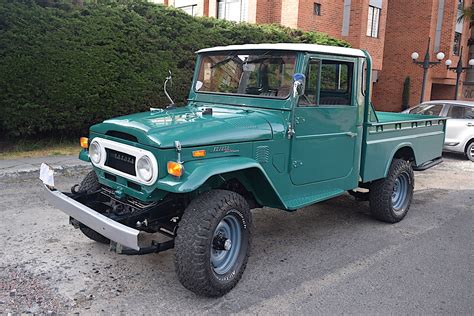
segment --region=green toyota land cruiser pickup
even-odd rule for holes
[[[371,57],[363,50],[307,44],[251,44],[198,50],[196,66],[187,104],[182,107],[174,106],[107,120],[91,127],[89,137],[81,139],[82,149],[79,158],[92,163],[93,171],[67,193],[56,190],[49,181],[44,181],[47,199],[55,206],[70,216],[70,222],[92,240],[110,244],[112,249],[122,254],[145,254],[175,248],[175,265],[178,278],[187,289],[204,296],[221,296],[231,290],[241,278],[247,263],[252,239],[252,209],[265,206],[290,211],[344,194],[348,191],[360,200],[368,200],[373,217],[385,222],[394,223],[403,219],[409,210],[414,188],[414,170],[423,170],[441,162],[446,119],[440,117],[377,112],[371,106]],[[51,173],[44,164],[42,174]]]

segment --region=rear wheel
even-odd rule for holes
[[[208,296],[221,296],[227,293],[238,283],[245,269],[250,251],[251,233],[251,215],[249,207],[245,199],[235,192],[222,190],[213,190],[203,194],[191,202],[185,211],[179,224],[175,241],[175,265],[178,278],[183,286],[199,295]]]
[[[96,174],[94,171],[90,171],[81,182],[77,188],[77,192],[81,192],[92,193],[100,189],[100,185]],[[81,223],[80,222],[79,228],[84,235],[88,237],[88,238],[97,242],[105,244],[109,244],[110,240],[106,237],[100,234]]]
[[[401,159],[394,159],[390,167],[387,177],[373,182],[370,191],[370,209],[373,216],[382,221],[390,223],[395,223],[400,221],[404,218],[408,211],[412,201],[414,186],[414,174],[410,163]]]
[[[468,159],[474,162],[474,141],[470,141],[472,142],[467,146],[466,151],[465,153]]]

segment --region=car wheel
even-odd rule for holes
[[[410,162],[400,159],[394,159],[391,164],[387,177],[376,181],[371,186],[369,199],[370,203],[370,210],[374,217],[382,221],[390,223],[395,223],[400,221],[404,218],[408,211],[412,201],[414,186],[414,174]]]
[[[96,174],[94,171],[90,171],[84,178],[79,185],[77,191],[80,192],[92,193],[100,189],[100,185]],[[81,223],[80,222],[79,228],[84,235],[90,239],[97,242],[105,244],[109,244],[110,240],[106,237],[100,234]]]
[[[470,141],[472,142],[467,146],[465,153],[468,159],[474,162],[474,141]]]
[[[84,178],[79,185],[77,189],[77,192],[81,192],[92,193],[100,189],[100,184],[97,177],[96,173],[94,171],[90,171]]]
[[[199,295],[214,297],[223,295],[230,291],[239,281],[245,269],[250,251],[251,235],[251,215],[249,207],[245,199],[235,192],[222,190],[212,190],[201,195],[192,201],[186,209],[178,226],[177,235],[175,239],[175,265],[178,278],[184,287]]]

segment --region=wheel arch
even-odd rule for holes
[[[185,164],[185,176],[181,179],[174,179],[171,175],[159,180],[158,187],[169,192],[180,193],[198,194],[213,189],[226,189],[243,195],[250,203],[252,199],[257,202],[257,206],[262,205],[280,208],[284,208],[284,203],[276,189],[273,185],[265,171],[258,162],[250,158],[242,157],[226,157],[197,161],[193,161]]]
[[[464,153],[467,153],[467,150],[470,145],[470,144],[474,142],[474,137],[470,139],[466,142],[466,143],[464,147]]]
[[[391,155],[392,159],[388,160],[384,171],[384,176],[386,177],[388,173],[391,164],[394,159],[403,159],[412,163],[412,165],[417,165],[416,154],[413,148],[412,144],[407,142],[408,143],[402,143],[398,145],[398,146],[394,148]]]

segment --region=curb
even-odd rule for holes
[[[39,177],[40,166],[34,167],[17,170],[5,171],[0,171],[0,178],[26,178]],[[57,165],[50,165],[51,167],[57,175],[70,175],[77,172],[81,172],[91,168],[90,164],[79,164],[75,165],[69,165],[65,166]]]

